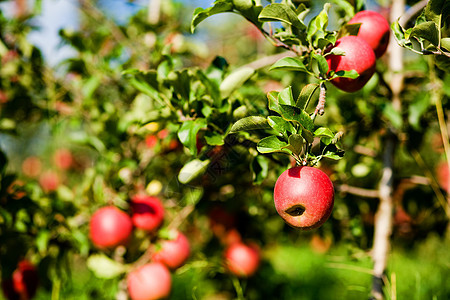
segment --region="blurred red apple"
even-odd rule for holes
[[[450,193],[450,186],[449,167],[446,161],[442,161],[444,162],[439,163],[436,168],[436,173],[438,182],[442,189],[446,191],[448,193]]]
[[[127,278],[127,283],[129,295],[132,300],[145,300],[160,299],[168,297],[170,294],[172,282],[171,279],[171,275],[167,267],[160,263],[149,263],[130,272]]]
[[[39,280],[38,273],[34,265],[28,261],[24,260],[18,263],[17,269],[13,272],[12,277],[8,279],[2,280],[2,289],[6,298],[9,300],[25,300],[32,299],[36,293],[39,284]]]
[[[24,174],[29,177],[37,177],[41,173],[42,165],[41,161],[38,157],[34,156],[30,156],[23,161],[21,167]]]
[[[101,208],[94,213],[90,221],[90,237],[94,245],[100,248],[108,248],[117,246],[127,242],[132,232],[133,226],[131,219],[128,214],[114,206],[107,206],[102,208]]]
[[[171,240],[165,240],[161,242],[161,248],[151,256],[153,261],[162,263],[172,270],[176,269],[183,265],[188,258],[190,254],[190,244],[188,240],[184,234],[180,232],[176,232],[176,237]]]
[[[259,266],[260,262],[260,255],[259,250],[256,246],[252,245],[248,245],[241,242],[238,242],[231,245],[226,249],[224,254],[226,267],[230,272],[239,277],[248,277],[253,275],[257,270]]]
[[[65,170],[69,169],[72,165],[73,161],[73,157],[71,151],[67,149],[63,148],[57,150],[56,151],[53,156],[53,161],[56,166],[61,169]]]
[[[230,213],[221,206],[215,206],[209,211],[208,215],[210,227],[214,235],[216,235],[219,239],[225,237],[228,231],[235,227],[236,223],[236,219],[234,215]]]
[[[164,208],[161,202],[157,197],[139,194],[132,197],[131,202],[132,215],[131,219],[135,227],[148,231],[153,231],[160,227],[164,219]]]
[[[48,170],[41,174],[40,179],[39,177],[39,182],[43,190],[48,193],[54,191],[59,187],[60,183],[60,179],[59,174],[51,170]]]
[[[158,138],[155,136],[151,134],[150,134],[146,136],[145,141],[148,148],[154,148],[156,145],[158,141]]]

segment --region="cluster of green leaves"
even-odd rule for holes
[[[178,179],[183,183],[187,183],[201,175],[205,172],[211,162],[208,152],[217,146],[223,146],[226,142],[226,138],[233,121],[238,116],[248,114],[248,108],[236,97],[231,94],[254,74],[255,70],[248,67],[237,69],[230,73],[228,69],[228,64],[222,57],[217,57],[206,70],[195,68],[178,68],[172,57],[165,55],[165,60],[160,63],[156,70],[143,71],[132,69],[124,72],[130,83],[141,92],[150,97],[152,104],[152,111],[147,114],[144,123],[157,121],[176,125],[176,130],[179,141],[189,150],[193,158],[180,172]],[[200,137],[206,143],[206,147],[202,147]]]
[[[337,47],[330,48],[339,37],[350,34],[356,34],[359,29],[359,24],[343,26],[339,32],[327,30],[328,22],[328,14],[331,4],[325,3],[323,9],[316,15],[312,17],[307,25],[304,21],[310,10],[302,3],[296,7],[290,0],[282,3],[272,3],[264,7],[258,5],[253,1],[230,1],[218,0],[212,7],[205,9],[200,8],[195,11],[191,26],[192,32],[201,21],[212,15],[225,12],[233,12],[241,15],[256,26],[275,45],[294,52],[298,56],[282,58],[273,65],[270,70],[297,71],[304,72],[318,79],[321,84],[310,84],[303,87],[297,101],[293,97],[291,87],[281,92],[272,92],[268,94],[269,110],[277,115],[267,117],[251,116],[240,120],[231,128],[231,133],[242,131],[258,129],[270,129],[276,132],[258,142],[257,150],[261,153],[283,152],[293,156],[298,164],[306,165],[310,164],[314,165],[323,157],[335,159],[341,158],[343,153],[336,147],[337,139],[330,129],[325,127],[314,129],[314,121],[318,112],[316,111],[310,115],[306,110],[309,103],[318,93],[319,85],[325,93],[325,88],[322,84],[337,77],[357,78],[358,74],[355,70],[334,72],[330,71],[325,56],[330,55],[345,55],[345,52]],[[320,155],[314,155],[311,151],[314,138],[319,138],[321,145]],[[272,24],[281,22],[282,26],[276,29],[276,33],[272,33]],[[323,105],[325,94],[321,97],[319,105]],[[265,24],[269,25],[269,32],[265,29]],[[324,113],[320,107],[320,114]],[[343,7],[348,9],[348,4]]]
[[[432,0],[427,3],[425,8],[416,19],[413,27],[405,29],[400,25],[399,20],[391,24],[391,28],[399,45],[408,49],[416,53],[425,55],[436,54],[436,65],[445,71],[450,70],[450,2],[443,0]]]
[[[310,8],[303,3],[296,6],[290,1],[284,1],[280,3],[272,3],[264,7],[252,0],[237,1],[233,0],[217,0],[212,7],[204,9],[200,8],[195,10],[191,25],[191,31],[194,31],[200,22],[213,15],[226,12],[232,12],[240,15],[255,25],[274,45],[294,52],[298,56],[284,58],[274,64],[271,69],[284,70],[289,70],[305,72],[321,81],[328,81],[338,77],[356,78],[359,74],[353,70],[348,71],[330,72],[325,57],[329,55],[345,55],[345,52],[337,47],[331,48],[339,37],[350,35],[356,35],[359,29],[360,24],[349,24],[344,26],[338,31],[331,31],[327,30],[329,18],[330,3],[325,3],[322,10],[317,15],[309,16]],[[342,9],[348,9],[352,6],[347,2],[343,1],[338,3]],[[305,24],[306,16],[311,17],[309,23]]]
[[[306,111],[309,102],[314,96],[315,91],[319,88],[319,84],[309,84],[303,88],[297,100],[295,101],[290,87],[280,92],[271,92],[268,94],[269,108],[275,114],[267,117],[255,116],[251,116],[243,118],[236,122],[231,129],[229,133],[235,133],[239,131],[246,131],[258,129],[266,129],[271,131],[272,135],[265,137],[258,142],[257,149],[262,154],[278,152],[286,153],[293,156],[299,165],[316,165],[321,158],[340,159],[344,153],[336,145],[340,137],[340,133],[335,134],[327,127],[314,128],[314,120]],[[316,137],[320,142],[320,155],[314,155],[311,150]]]

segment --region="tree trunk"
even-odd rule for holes
[[[391,128],[387,128],[387,134],[384,148],[382,177],[379,184],[379,191],[380,201],[378,209],[375,216],[375,227],[372,257],[374,262],[373,271],[373,277],[372,294],[375,299],[384,299],[383,287],[385,278],[384,274],[386,269],[388,254],[390,247],[390,238],[392,230],[393,214],[394,171],[393,166],[393,162],[396,146],[396,137]],[[390,43],[388,50],[389,59],[388,62],[390,87],[392,91],[392,104],[395,110],[401,112],[401,92],[403,88],[403,50],[396,42],[391,33]],[[392,22],[398,19],[404,12],[405,0],[393,0],[391,5],[390,20]]]

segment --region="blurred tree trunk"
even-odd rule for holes
[[[25,16],[27,12],[27,1],[25,0],[17,0],[15,1],[16,7],[16,17],[19,18]]]
[[[147,18],[149,23],[152,24],[156,24],[158,23],[160,18],[161,4],[161,0],[149,0],[148,9],[148,16]]]
[[[383,287],[386,279],[385,273],[390,245],[390,237],[392,232],[393,214],[394,171],[393,164],[397,141],[397,137],[391,128],[386,128],[387,132],[384,149],[383,158],[383,167],[382,176],[379,185],[380,202],[375,217],[375,226],[372,256],[374,262],[373,273],[372,295],[376,299],[384,299]],[[390,42],[388,52],[388,73],[390,86],[392,93],[392,104],[394,109],[399,112],[401,111],[401,92],[403,88],[403,49],[396,42],[391,33]],[[391,4],[390,18],[390,22],[397,20],[404,12],[405,4],[405,0],[393,0]],[[395,299],[395,295],[391,295],[390,299]]]

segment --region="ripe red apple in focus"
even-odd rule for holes
[[[360,90],[369,80],[375,72],[376,62],[376,57],[371,47],[361,38],[354,36],[344,36],[336,41],[335,45],[327,50],[328,53],[332,48],[337,47],[341,49],[345,52],[345,55],[336,55],[332,54],[325,56],[328,63],[329,69],[336,72],[341,71],[347,71],[354,70],[358,72],[359,76],[356,79],[339,77],[332,80],[331,83],[340,89],[347,92],[354,92]]]
[[[249,277],[253,275],[257,270],[259,266],[260,262],[260,253],[258,248],[254,245],[248,245],[242,242],[238,242],[231,245],[226,249],[224,254],[226,267],[232,273],[239,277]]]
[[[94,213],[90,221],[90,237],[94,245],[100,248],[108,248],[117,246],[127,242],[132,232],[133,226],[131,219],[128,214],[114,206],[107,206],[102,208],[101,208]]]
[[[347,24],[361,23],[361,25],[357,36],[362,39],[366,41],[373,50],[375,54],[376,58],[381,57],[386,51],[389,42],[390,32],[390,27],[388,22],[382,15],[377,12],[373,11],[361,11],[356,13],[352,19]]]
[[[188,258],[190,254],[190,244],[188,240],[184,234],[180,232],[176,232],[176,237],[171,240],[165,240],[161,242],[161,249],[160,249],[152,255],[152,259],[154,262],[158,262],[162,263],[172,270],[176,269],[183,265]]]
[[[60,180],[59,175],[55,172],[50,170],[41,174],[40,179],[39,177],[39,182],[43,190],[48,193],[56,190],[60,184]]]
[[[170,272],[162,263],[149,263],[132,271],[128,274],[127,281],[128,290],[131,300],[143,300],[160,299],[168,297],[170,293],[172,281]]]
[[[33,298],[37,290],[39,284],[39,280],[38,273],[34,265],[28,261],[24,260],[19,262],[16,270],[12,273],[12,278],[8,279],[2,280],[2,289],[5,296],[8,300],[27,300]]]
[[[277,180],[274,190],[274,201],[277,212],[290,226],[301,229],[312,229],[321,226],[329,217],[332,211],[334,203],[334,190],[332,182],[324,172],[316,168],[305,166],[297,166],[284,171]]]
[[[53,156],[53,160],[56,166],[61,169],[66,170],[70,168],[72,166],[73,160],[72,154],[70,150],[63,148],[62,149],[58,149],[54,154]]]
[[[132,197],[131,202],[132,215],[131,219],[135,227],[148,231],[152,231],[157,229],[162,223],[164,219],[164,208],[161,202],[157,197],[145,195],[136,195]]]

